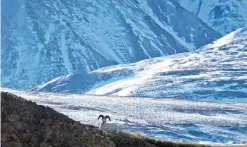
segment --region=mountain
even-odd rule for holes
[[[174,98],[199,99],[222,100],[232,99],[241,101],[241,99],[247,97],[247,31],[247,27],[244,27],[223,37],[211,44],[205,46],[194,52],[183,53],[169,56],[149,59],[131,64],[125,64],[103,68],[86,74],[67,75],[69,76],[59,77],[50,82],[40,86],[36,89],[39,91],[66,92],[71,92],[84,93],[96,95],[136,96],[161,98],[165,97]]]
[[[2,86],[16,88],[27,89],[51,80],[56,77],[69,74],[84,73],[106,66],[127,63],[136,62],[144,59],[194,50],[215,40],[222,35],[212,29],[197,17],[172,0],[152,1],[154,0],[109,0],[105,1],[85,0],[61,0],[57,1],[51,0],[2,0],[2,34],[2,54],[1,58],[2,68]]]
[[[224,35],[243,27],[247,25],[247,1],[245,0],[175,0],[185,8],[196,15],[202,20],[210,26]]]

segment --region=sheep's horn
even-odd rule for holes
[[[98,119],[102,118],[100,117],[104,118],[104,116],[103,115],[99,115]]]
[[[110,118],[107,114],[105,117],[106,120],[108,118],[110,122],[112,120]]]

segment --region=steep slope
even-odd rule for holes
[[[218,31],[222,34],[226,34],[236,30],[243,27],[247,25],[247,1],[245,0],[175,0],[185,8],[191,12],[195,14],[206,23],[213,28]]]
[[[105,133],[93,126],[89,125],[82,124],[69,118],[69,117],[57,112],[52,109],[48,107],[41,106],[10,93],[5,92],[1,92],[1,112],[2,116],[1,123],[1,146],[4,147],[62,147],[133,147],[169,147],[173,146],[180,147],[211,147],[208,145],[204,145],[184,143],[167,141],[157,140],[141,136],[137,137],[126,133],[112,134],[114,133]]]
[[[42,106],[39,106],[32,102],[12,94],[11,93],[1,92],[1,143],[2,147],[19,147],[23,146],[34,147],[47,147],[51,146],[56,147],[75,146],[74,147],[86,146],[115,147],[114,143],[104,136],[103,132],[95,127],[88,125],[83,125],[77,122],[62,114],[57,112],[50,108]]]
[[[18,88],[29,88],[48,81],[58,76],[77,73],[85,73],[105,66],[134,62],[149,58],[184,52],[198,48],[215,40],[221,36],[221,35],[209,27],[202,21],[172,0],[164,0],[160,1],[146,0],[142,1],[138,0],[110,0],[104,1],[96,0],[73,0],[69,1],[63,0],[56,1],[52,0],[18,0],[18,2],[11,0],[3,0],[2,3],[2,37],[2,54],[1,58],[2,68],[2,86]]]
[[[211,44],[205,46],[193,53],[184,53],[163,57],[144,60],[137,63],[114,66],[100,69],[85,75],[71,75],[66,77],[60,77],[39,87],[38,90],[42,91],[87,92],[87,94],[104,95],[131,96],[160,97],[185,98],[190,99],[203,99],[222,100],[233,99],[241,101],[241,98],[247,98],[247,27],[245,27],[229,34]]]
[[[80,94],[67,94],[55,93],[33,92],[21,91],[9,89],[3,89],[3,91],[7,91],[23,97],[26,99],[51,108],[70,117],[71,118],[84,124],[88,124],[98,126],[100,122],[96,118],[101,114],[109,115],[112,119],[112,122],[118,124],[124,132],[138,132],[144,135],[166,140],[192,142],[196,143],[209,144],[224,143],[218,147],[226,147],[231,144],[246,144],[242,147],[246,147],[247,143],[247,103],[239,102],[219,102],[191,101],[179,99],[164,99],[144,98],[128,97],[106,96],[96,96]],[[128,136],[120,139],[120,142],[128,140]],[[175,145],[169,145],[169,147],[180,147]],[[123,145],[123,147],[129,147],[132,145]],[[165,145],[160,144],[161,147],[165,147]],[[139,145],[133,145],[133,147],[137,147]],[[14,109],[14,113],[18,110]],[[141,144],[139,147],[143,147]],[[15,104],[13,107],[16,108]],[[32,112],[27,112],[28,114]]]

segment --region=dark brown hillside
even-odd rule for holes
[[[28,101],[22,98],[12,94],[11,93],[1,92],[1,110],[2,118],[1,122],[2,128],[1,132],[2,136],[2,146],[5,147],[85,147],[89,146],[102,147],[109,147],[114,146],[114,143],[104,136],[103,132],[95,127],[88,125],[83,125],[73,120],[62,114],[57,112],[50,108],[42,106],[36,105],[34,102]]]

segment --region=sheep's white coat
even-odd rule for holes
[[[117,132],[117,133],[121,131],[120,127],[116,124],[114,123],[102,123],[100,129],[107,130],[105,131]]]

